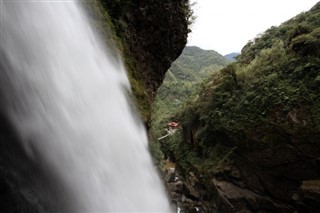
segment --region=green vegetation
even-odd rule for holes
[[[205,78],[221,69],[227,65],[228,60],[214,50],[203,50],[197,47],[186,47],[180,56],[172,65],[166,74],[165,80],[158,90],[155,103],[154,103],[152,115],[152,129],[151,134],[152,138],[151,149],[155,157],[158,161],[164,158],[160,150],[160,145],[156,138],[166,134],[165,128],[168,122],[176,119],[176,113],[195,99],[201,87],[202,82]],[[175,145],[181,140],[181,131],[180,131],[162,141],[162,152],[167,156],[174,156]]]
[[[277,27],[272,27],[244,47],[236,62],[229,64],[219,72],[215,72],[195,87],[185,86],[196,78],[180,65],[175,73],[171,69],[167,75],[170,83],[165,82],[159,90],[155,110],[154,119],[155,135],[167,121],[174,118],[181,124],[182,128],[181,132],[176,139],[174,146],[162,148],[166,152],[172,153],[177,164],[177,168],[182,175],[188,176],[189,172],[195,173],[201,185],[206,186],[209,195],[214,188],[211,180],[218,174],[220,179],[229,181],[233,178],[229,176],[227,164],[240,168],[241,173],[245,174],[240,181],[245,186],[263,194],[266,190],[278,199],[287,203],[291,198],[285,187],[290,187],[298,192],[298,184],[293,184],[292,180],[299,181],[306,179],[318,178],[317,168],[314,163],[319,156],[320,138],[320,21],[320,2],[308,12],[303,13]],[[253,174],[257,175],[262,185],[256,184],[251,181],[246,182],[246,178]],[[193,68],[199,73],[204,69],[193,62]],[[290,172],[282,169],[291,164]],[[187,64],[179,59],[174,68],[180,63]],[[169,91],[173,84],[177,90]],[[181,100],[177,97],[183,97],[184,104],[180,104]],[[282,183],[271,182],[274,178]],[[206,67],[210,66],[210,59]],[[192,97],[187,102],[187,97]],[[279,192],[279,187],[284,187]],[[179,72],[179,80],[176,79]]]
[[[239,149],[247,151],[254,148],[272,149],[282,143],[290,143],[291,139],[288,135],[293,135],[299,138],[304,138],[303,143],[312,143],[311,135],[320,135],[319,120],[320,87],[319,83],[320,75],[320,12],[318,3],[310,12],[301,14],[278,27],[273,27],[244,47],[241,54],[238,58],[238,62],[230,64],[219,73],[211,76],[202,87],[198,98],[193,104],[180,111],[179,119],[185,131],[194,130],[193,140],[197,148],[191,148],[201,165],[208,169],[203,161],[207,161],[212,156],[221,160],[228,155],[231,150]],[[176,152],[182,152],[188,141],[181,141]],[[188,158],[181,158],[182,162],[178,162],[186,170],[191,168],[184,166]],[[186,153],[179,153],[182,157]]]
[[[115,28],[112,22],[112,19],[106,10],[101,3],[101,0],[92,0],[87,2],[83,2],[83,5],[86,9],[86,11],[91,19],[91,21],[99,33],[104,42],[111,48],[119,49],[120,50],[119,55],[123,50],[122,43],[118,36],[115,33]]]

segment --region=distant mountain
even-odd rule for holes
[[[169,76],[173,74],[176,80],[191,81],[199,81],[206,77],[211,73],[220,69],[226,66],[230,62],[226,58],[217,52],[213,50],[204,50],[198,47],[194,46],[186,46],[179,58],[173,63],[167,74],[164,82],[172,80]]]
[[[171,67],[166,74],[165,80],[158,90],[156,99],[161,102],[171,102],[167,105],[171,105],[173,100],[179,100],[178,103],[182,103],[191,96],[195,94],[201,81],[208,77],[211,74],[225,67],[229,62],[225,57],[221,55],[217,52],[213,50],[204,50],[198,47],[194,46],[187,46],[177,60],[173,63]]]
[[[232,62],[236,61],[236,57],[241,53],[231,52],[233,53],[226,54],[224,57],[228,59],[228,60]]]

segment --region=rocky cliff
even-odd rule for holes
[[[320,2],[309,11],[299,15],[278,27],[272,27],[259,37],[248,43],[243,49],[238,61],[229,65],[220,72],[211,77],[205,82],[198,97],[176,116],[182,126],[181,141],[176,143],[174,153],[177,165],[176,179],[184,183],[176,182],[175,198],[181,205],[191,211],[200,208],[206,212],[318,212],[320,208],[320,95],[320,50]]]
[[[138,107],[143,119],[148,126],[149,124],[151,110],[150,106],[154,99],[156,91],[164,79],[165,73],[170,67],[172,62],[180,55],[187,41],[187,35],[189,31],[188,26],[190,23],[192,15],[188,0],[168,1],[158,1],[154,0],[134,1],[129,0],[125,1],[99,0],[108,13],[119,41],[124,60],[127,68],[134,95],[138,103]]]

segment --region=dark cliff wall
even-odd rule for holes
[[[183,0],[173,1],[167,0],[163,1],[151,0],[135,1],[133,0],[127,1],[99,0],[108,13],[114,26],[114,29],[121,42],[123,55],[129,74],[134,95],[138,103],[138,107],[144,121],[148,124],[150,117],[150,107],[155,97],[155,92],[162,82],[166,71],[170,68],[171,64],[181,53],[187,41],[187,35],[189,31],[188,27],[191,17],[191,13],[188,0]]]

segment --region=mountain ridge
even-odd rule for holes
[[[241,54],[237,52],[233,52],[225,55],[223,56],[226,57],[229,61],[233,62],[236,61],[236,57]]]

